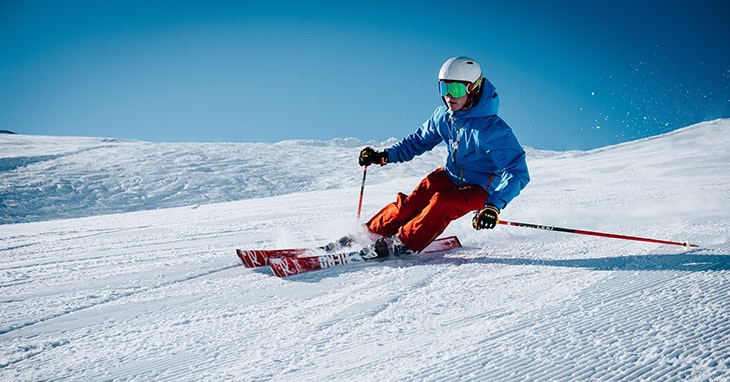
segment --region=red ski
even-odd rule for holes
[[[259,250],[245,250],[237,249],[236,251],[238,256],[241,260],[246,268],[251,268],[260,267],[268,265],[268,259],[271,257],[283,257],[298,256],[310,251],[305,248],[293,248],[291,249],[281,249]]]
[[[329,253],[324,252],[320,253],[309,252],[294,256],[285,254],[279,257],[269,257],[268,262],[274,274],[280,277],[285,277],[330,267],[347,265],[353,263],[362,262],[366,261],[360,254],[360,250],[347,252]],[[461,244],[456,236],[450,236],[434,240],[427,248],[420,253],[431,253],[442,252],[461,247]]]
[[[314,252],[319,253],[319,251],[327,252],[344,251],[342,248],[351,246],[352,240],[347,235],[334,242],[331,242],[321,247],[315,248],[301,248],[279,249],[264,249],[248,250],[236,249],[236,253],[246,268],[251,268],[260,267],[268,265],[268,259],[272,257],[289,257],[298,256]]]

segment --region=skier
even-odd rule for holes
[[[378,240],[364,253],[368,258],[419,252],[443,232],[451,221],[475,211],[472,223],[474,229],[492,229],[497,225],[499,212],[530,182],[524,151],[510,128],[497,114],[499,102],[495,87],[483,76],[479,63],[467,57],[452,57],[440,67],[438,82],[444,105],[437,108],[418,130],[387,149],[379,152],[368,146],[359,153],[360,166],[406,162],[444,142],[448,149],[446,164],[427,175],[409,196],[399,192],[396,201],[387,205],[370,219],[365,226],[369,233]]]

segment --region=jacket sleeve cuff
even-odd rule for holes
[[[502,213],[501,212],[501,211],[505,206],[507,204],[496,201],[486,201],[488,202],[484,205],[487,206],[492,206],[496,208],[498,212]]]

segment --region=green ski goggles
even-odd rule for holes
[[[444,97],[450,95],[454,98],[460,98],[468,93],[467,85],[463,83],[459,82],[455,82],[447,83],[439,80],[441,96]]]

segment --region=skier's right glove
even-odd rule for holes
[[[359,159],[359,164],[362,166],[368,166],[372,164],[379,164],[383,166],[388,163],[388,155],[387,151],[379,152],[370,147],[366,147],[360,152]]]

